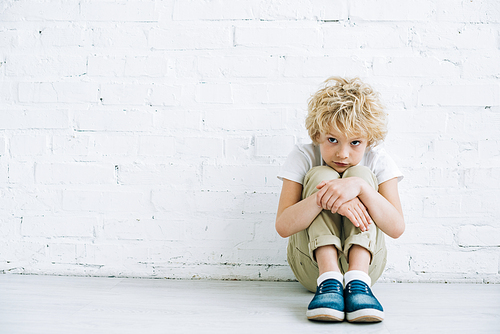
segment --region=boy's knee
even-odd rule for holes
[[[376,177],[374,174],[368,167],[364,166],[353,166],[346,170],[343,175],[343,178],[352,177],[358,177],[363,179],[375,189],[378,190],[378,182]]]
[[[314,186],[315,186],[323,181],[331,180],[340,178],[340,175],[332,168],[328,166],[319,166],[312,168],[306,175],[304,179],[304,186],[312,182]]]

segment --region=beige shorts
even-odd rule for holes
[[[359,245],[368,250],[372,255],[368,273],[371,278],[373,285],[382,274],[386,264],[387,253],[384,238],[384,234],[375,224],[371,224],[368,231],[363,232],[352,224],[348,219],[336,213],[334,214],[324,209],[313,221],[308,228],[289,237],[287,252],[287,260],[297,280],[310,291],[315,292],[317,284],[316,282],[319,275],[318,265],[314,258],[315,249],[327,245],[334,245],[338,251],[339,268],[343,274],[348,270],[347,254],[352,245]],[[327,166],[319,166],[311,169],[305,177],[302,198],[308,197],[318,191],[316,187],[321,181],[341,178],[335,170]],[[342,178],[355,176],[363,179],[377,191],[378,185],[376,177],[366,166],[354,166],[344,172]]]

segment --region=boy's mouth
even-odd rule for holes
[[[350,165],[347,163],[338,162],[334,162],[334,164],[340,167],[346,167]]]

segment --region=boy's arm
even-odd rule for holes
[[[303,186],[299,183],[285,179],[283,179],[283,183],[278,208],[276,222],[276,230],[280,236],[285,238],[305,229],[309,226],[314,219],[322,210],[322,208],[316,205],[316,196],[313,195],[305,199],[301,200]]]
[[[405,229],[405,225],[398,189],[398,182],[397,178],[393,178],[379,185],[379,189],[378,192],[375,190],[364,181],[358,196],[367,209],[374,222],[384,233],[393,238],[397,238],[401,236]]]
[[[301,184],[283,178],[283,184],[278,209],[276,221],[276,229],[279,235],[283,237],[287,237],[303,230],[306,229],[323,209],[330,210],[320,203],[317,196],[322,192],[320,191],[310,196],[305,199],[301,200],[303,187]],[[360,227],[363,231],[368,229],[370,217],[364,205],[359,201],[357,197],[349,198],[352,207],[352,211],[344,213],[356,227]],[[330,194],[321,194],[321,197],[327,201]],[[316,187],[321,188],[321,184]]]

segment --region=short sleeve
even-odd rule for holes
[[[396,178],[400,181],[404,178],[402,173],[395,162],[389,154],[385,150],[383,147],[376,147],[378,148],[372,149],[373,153],[370,158],[367,162],[367,166],[371,169],[377,178],[379,184],[383,183],[391,179]]]
[[[310,158],[297,146],[295,146],[290,153],[287,158],[285,162],[282,166],[277,176],[281,180],[285,179],[293,181],[302,184],[305,176],[312,167],[312,162]]]

